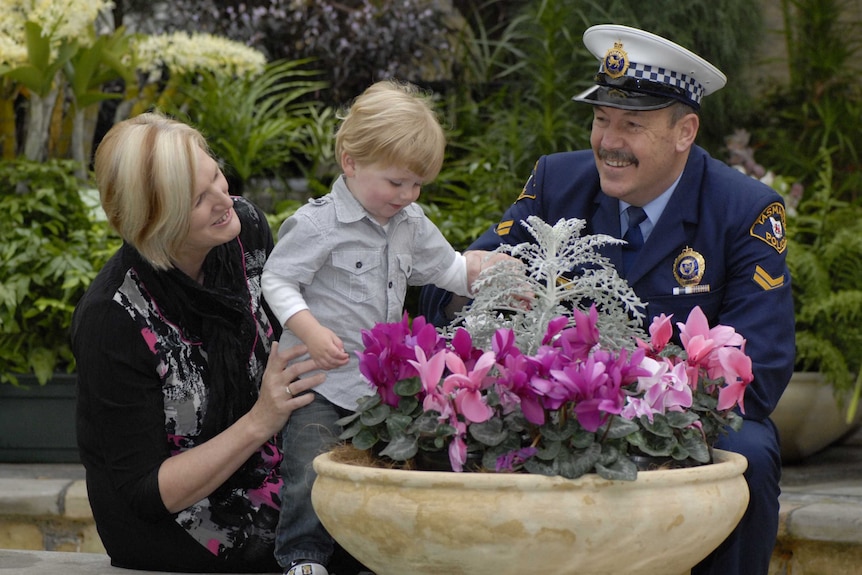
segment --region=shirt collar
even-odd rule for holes
[[[650,223],[654,225],[659,219],[666,207],[682,176],[681,172],[680,175],[671,185],[668,189],[659,196],[642,207],[646,213]],[[626,202],[619,200],[619,211],[621,216],[630,205]]]
[[[331,192],[334,199],[335,210],[337,219],[343,223],[350,223],[358,221],[365,218],[377,225],[380,225],[364,208],[350,191],[346,183],[343,173],[333,184]],[[398,222],[408,217],[406,208],[401,210],[390,219],[388,225]]]

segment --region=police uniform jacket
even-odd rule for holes
[[[692,308],[699,305],[711,324],[731,325],[746,339],[745,350],[752,359],[755,379],[746,391],[744,402],[746,419],[764,419],[772,412],[791,375],[795,350],[793,306],[789,274],[785,261],[784,207],[782,198],[771,188],[709,156],[701,147],[693,146],[686,166],[673,195],[626,277],[640,299],[647,303],[647,321],[659,314],[673,314],[673,322],[684,322]],[[552,225],[561,219],[577,218],[587,220],[585,234],[605,234],[621,238],[619,201],[602,193],[592,150],[550,154],[539,159],[521,194],[499,223],[476,240],[469,249],[492,250],[501,243],[517,244],[534,240],[521,223],[534,214]],[[448,296],[427,286],[422,296],[423,314],[440,324],[442,304],[448,301]],[[605,245],[602,252],[621,270],[622,254],[621,245]],[[689,248],[701,258],[685,257]],[[695,262],[695,271],[684,267]],[[684,289],[695,280],[696,286]]]

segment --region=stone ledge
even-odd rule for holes
[[[804,497],[792,496],[785,499],[782,503],[780,538],[826,542],[862,546],[862,506],[857,499],[846,498],[812,499]]]
[[[51,515],[60,516],[64,514],[65,494],[72,481],[60,479],[41,479],[31,480],[15,478],[9,479],[0,478],[0,515]]]
[[[103,554],[48,551],[28,551],[0,549],[0,572],[8,570],[16,575],[131,575],[179,575],[165,572],[139,571],[132,571],[125,569],[111,566],[108,557]]]

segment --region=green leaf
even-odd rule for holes
[[[394,438],[405,434],[412,423],[412,418],[407,415],[397,413],[393,413],[386,421],[387,430],[390,436]]]
[[[414,413],[418,413],[421,409],[421,405],[417,397],[401,397],[398,404],[397,411],[403,414],[412,416]]]
[[[405,461],[414,457],[418,451],[418,442],[416,438],[411,436],[400,436],[392,439],[387,446],[379,454],[388,457],[396,461]]]
[[[640,420],[643,427],[647,432],[657,436],[669,438],[673,437],[674,433],[665,416],[661,414],[654,414],[652,423],[646,416],[641,416]]]
[[[416,433],[420,435],[434,435],[441,422],[438,421],[439,413],[432,411],[422,412],[422,414],[414,420],[409,429],[409,433]]]
[[[354,437],[365,428],[361,424],[361,422],[357,421],[351,425],[347,425],[347,423],[342,423],[343,419],[347,418],[343,418],[337,421],[336,423],[342,426],[342,432],[338,437],[342,440],[346,440],[350,439]]]
[[[682,446],[691,458],[702,463],[708,463],[710,460],[709,448],[701,435],[692,433],[691,435],[684,435],[680,442]]]
[[[354,447],[360,450],[367,450],[372,448],[377,442],[379,438],[372,430],[365,428],[354,436],[351,442]]]
[[[406,397],[415,397],[422,389],[422,385],[421,380],[417,377],[401,380],[396,383],[393,389],[395,393],[403,398]]]
[[[382,403],[382,398],[376,394],[361,397],[357,400],[356,405],[356,412],[360,413],[371,409]]]
[[[495,446],[500,444],[509,436],[509,431],[504,428],[503,421],[500,417],[495,417],[485,422],[471,424],[468,429],[471,436],[481,443],[486,446]]]
[[[369,427],[375,426],[385,421],[392,411],[389,406],[385,404],[381,404],[362,412],[360,419],[362,424]]]
[[[620,417],[611,417],[606,436],[609,439],[616,439],[625,437],[636,432],[641,428],[633,421]]]
[[[543,437],[551,440],[564,441],[573,435],[580,427],[575,420],[569,419],[562,425],[559,425],[552,422],[547,423],[541,427],[541,433]]]
[[[559,470],[559,474],[564,477],[572,479],[576,478],[593,471],[601,456],[602,450],[600,444],[594,444],[585,450],[576,453],[566,452],[558,457]]]
[[[629,459],[625,457],[616,458],[613,463],[607,466],[598,463],[595,468],[598,475],[605,479],[611,480],[632,481],[637,480],[637,466]]]
[[[665,437],[653,435],[644,435],[644,441],[638,445],[639,449],[648,455],[655,456],[671,456],[674,447],[677,442],[674,437]]]
[[[48,67],[50,56],[50,36],[43,36],[41,25],[35,22],[27,21],[25,24],[25,43],[27,48],[28,58],[29,62],[37,69],[44,72]]]
[[[562,442],[557,440],[549,441],[547,440],[542,442],[540,447],[535,455],[536,458],[548,461],[558,458],[563,451]]]
[[[360,418],[360,412],[354,412],[350,414],[339,419],[334,422],[342,428],[345,428],[351,423]]]
[[[677,412],[675,411],[668,411],[665,415],[668,425],[673,428],[678,429],[684,429],[690,426],[699,419],[698,414],[692,411]]]

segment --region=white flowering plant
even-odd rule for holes
[[[434,453],[448,455],[446,469],[536,473],[574,478],[592,472],[608,479],[632,480],[651,465],[685,466],[711,463],[711,447],[721,434],[740,427],[745,388],[753,379],[744,339],[727,325],[710,327],[703,312],[696,306],[685,321],[676,323],[681,346],[671,342],[674,332],[672,318],[662,314],[652,321],[648,337],[639,330],[627,311],[639,301],[596,248],[617,239],[606,236],[581,237],[582,220],[562,220],[553,227],[533,217],[526,224],[537,244],[501,248],[522,258],[527,274],[514,274],[504,261],[484,277],[476,299],[454,326],[440,332],[421,317],[378,325],[363,332],[364,350],[360,354],[360,371],[375,392],[359,400],[355,413],[338,421],[344,428],[341,438],[376,457],[409,467],[422,467],[423,456]],[[563,272],[578,260],[582,272],[575,279],[564,279]],[[522,305],[525,289],[531,292],[530,305]]]

